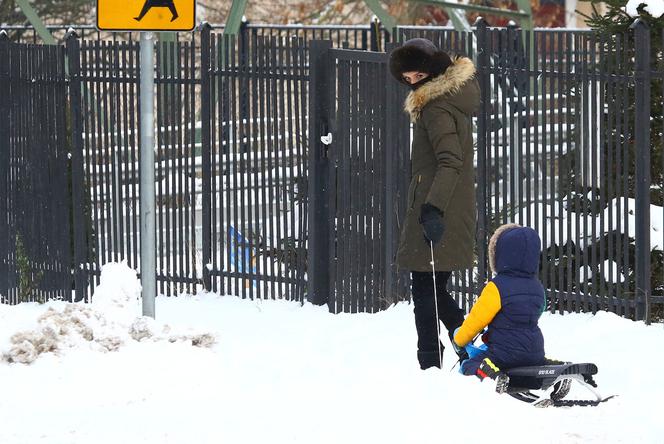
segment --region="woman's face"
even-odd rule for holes
[[[412,85],[428,77],[430,75],[427,73],[416,71],[409,71],[411,72],[406,72],[402,74],[402,76],[405,82]]]

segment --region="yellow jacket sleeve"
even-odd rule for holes
[[[454,337],[456,344],[462,347],[466,345],[485,327],[490,323],[501,308],[501,302],[499,290],[493,282],[489,282],[484,288],[480,296]]]

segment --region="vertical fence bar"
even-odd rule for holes
[[[635,229],[636,255],[635,267],[636,281],[635,295],[636,311],[636,319],[650,322],[649,300],[651,291],[650,234],[650,189],[651,185],[650,162],[650,130],[651,88],[650,79],[651,75],[650,56],[650,29],[645,21],[638,19],[630,26],[634,33],[635,45],[635,117],[634,115],[636,166],[635,174],[636,190]]]
[[[121,208],[124,223],[122,234],[121,232],[123,247],[125,250],[125,257],[130,267],[135,268],[136,264],[133,259],[132,238],[133,219],[132,214],[132,198],[130,189],[134,179],[130,175],[132,160],[130,154],[130,131],[133,131],[133,126],[129,126],[129,110],[131,74],[128,68],[127,54],[131,47],[131,43],[125,42],[121,47],[121,65],[121,69],[118,74],[121,84],[121,89],[119,89],[118,108],[121,109],[122,133],[122,140],[118,142],[122,149],[122,154],[119,160],[121,167],[120,173],[121,181],[124,185],[120,191],[124,204]]]
[[[213,104],[210,95],[210,34],[211,28],[209,24],[204,23],[201,28],[201,145],[202,167],[202,263],[203,285],[206,291],[211,291],[211,281],[210,272],[208,265],[211,261],[211,184],[210,128],[210,108]]]
[[[621,274],[623,275],[620,258],[620,240],[616,235],[618,230],[615,218],[617,214],[617,206],[620,201],[620,194],[618,190],[618,167],[620,163],[620,122],[618,108],[618,77],[620,73],[620,57],[622,46],[622,34],[618,34],[615,39],[614,46],[608,56],[607,70],[609,77],[606,85],[609,102],[607,117],[607,123],[608,141],[607,146],[608,162],[607,181],[609,202],[608,213],[609,223],[608,230],[609,235],[608,244],[608,253],[614,263],[609,274],[609,295],[614,298],[615,304],[611,306],[614,313],[620,314],[622,310],[620,299],[623,295]],[[615,134],[610,130],[615,129]]]
[[[224,129],[224,122],[229,121],[226,65],[227,59],[225,50],[229,37],[222,34],[212,34],[210,45],[210,64],[211,74],[209,96],[211,101],[210,110],[211,131],[210,136],[210,150],[212,175],[210,204],[211,208],[210,217],[211,230],[210,243],[216,253],[212,257],[212,265],[215,272],[223,271],[220,276],[212,281],[212,291],[221,291],[225,294],[232,294],[230,290],[230,279],[222,273],[230,271],[230,250],[227,236],[223,229],[230,219],[230,205],[225,204],[228,200],[229,187],[224,185],[230,183],[230,157],[228,153],[230,143],[228,127]]]
[[[487,217],[490,210],[487,204],[487,191],[490,191],[490,182],[487,173],[487,148],[490,143],[488,123],[487,119],[491,114],[490,54],[487,40],[488,36],[488,24],[483,18],[479,18],[475,23],[478,46],[477,68],[478,72],[478,80],[480,87],[480,104],[477,121],[477,174],[479,183],[476,189],[476,198],[479,211],[477,237],[479,282],[483,282],[488,278],[487,265],[487,255],[486,246],[488,238],[488,222]]]
[[[625,197],[622,201],[622,206],[619,219],[623,224],[622,248],[623,256],[623,262],[627,267],[632,262],[633,254],[631,240],[628,234],[630,231],[632,224],[630,220],[630,205],[629,196],[631,191],[629,178],[631,169],[632,157],[632,153],[630,153],[630,139],[634,137],[633,130],[632,119],[633,117],[629,111],[633,98],[630,94],[632,77],[628,75],[627,71],[632,63],[631,39],[632,35],[631,31],[627,36],[625,47],[622,54],[622,65],[625,72],[625,77],[622,82],[623,102],[623,115],[622,127],[624,132],[629,133],[630,137],[623,141],[621,152],[623,153],[621,177],[622,181],[622,192]],[[634,312],[634,306],[636,290],[636,286],[632,287],[633,283],[629,282],[626,289],[626,296],[632,296],[623,298],[625,312],[627,316],[632,316]]]
[[[0,303],[6,302],[9,297],[9,225],[11,221],[9,210],[9,185],[10,169],[9,165],[10,159],[10,117],[12,103],[11,94],[13,89],[10,85],[10,59],[9,55],[10,47],[9,38],[5,31],[0,31],[0,58],[3,62],[0,66],[0,97],[4,97],[0,102],[0,146],[4,147],[0,151]]]
[[[275,163],[276,191],[277,237],[276,249],[286,251],[288,245],[284,242],[287,238],[287,216],[284,216],[286,207],[285,184],[287,179],[285,167],[285,158],[286,154],[285,139],[285,108],[284,104],[285,94],[283,70],[284,65],[283,56],[283,46],[280,37],[276,37],[273,41],[274,58],[275,90],[276,95],[275,100],[276,128],[275,139]],[[284,263],[279,263],[277,276],[281,282],[278,297],[290,300],[290,286],[287,281],[288,273],[288,266]]]
[[[605,100],[608,86],[606,80],[607,71],[606,48],[610,39],[603,33],[598,40],[596,58],[598,67],[596,80],[597,94],[595,98],[598,109],[598,114],[595,121],[596,143],[595,151],[598,158],[595,163],[597,170],[597,197],[594,201],[599,203],[598,216],[599,220],[594,222],[594,226],[598,227],[596,250],[598,250],[598,280],[595,292],[599,298],[598,310],[607,310],[610,302],[607,294],[606,283],[611,277],[611,268],[605,249],[605,242],[606,196],[608,186],[606,168],[608,156],[604,154],[607,143],[607,135],[608,129],[605,118],[606,110]]]
[[[266,40],[262,35],[257,41],[258,46],[257,50],[256,61],[257,68],[259,73],[257,90],[259,99],[257,117],[259,120],[259,137],[261,142],[260,153],[260,164],[261,178],[260,193],[261,211],[263,223],[262,225],[261,236],[263,240],[262,271],[264,278],[261,285],[263,298],[270,294],[268,272],[269,266],[268,243],[268,237],[271,213],[267,190],[268,185],[266,170],[267,147],[266,141],[269,136],[266,118],[267,62],[266,54],[267,48]]]
[[[250,284],[250,298],[262,298],[262,282],[259,278],[260,274],[260,267],[257,260],[260,249],[260,221],[261,221],[259,204],[260,200],[259,191],[260,183],[259,178],[261,173],[258,169],[258,159],[261,154],[260,145],[257,132],[259,115],[257,111],[258,80],[257,71],[257,40],[254,32],[249,39],[245,39],[247,45],[250,45],[250,51],[247,57],[247,66],[245,74],[248,78],[246,90],[250,92],[251,100],[249,111],[247,117],[250,123],[250,130],[246,135],[249,139],[247,154],[249,169],[249,185],[251,189],[248,193],[249,203],[249,230],[251,234],[250,243],[250,249],[253,253],[250,258],[251,270],[250,279],[254,280]],[[258,282],[257,292],[253,289]]]
[[[140,247],[139,249],[140,231],[139,190],[138,186],[139,178],[138,165],[139,159],[137,151],[138,141],[138,131],[132,129],[131,137],[127,136],[130,142],[130,150],[131,180],[131,206],[133,214],[132,221],[132,230],[131,234],[132,238],[133,266],[138,268],[140,263],[139,257]],[[136,98],[138,95],[138,82],[137,69],[138,53],[139,49],[137,43],[133,42],[129,44],[129,54],[128,75],[130,84],[129,87],[129,128],[136,129],[138,122],[136,104]]]
[[[660,214],[663,226],[658,240],[658,244],[664,258],[664,184],[660,182],[660,194],[661,198],[660,203],[662,206]],[[664,95],[660,104],[659,117],[660,139],[659,141],[661,150],[664,150]],[[664,61],[660,59],[656,67],[659,78],[660,89],[664,90]],[[660,309],[664,308],[664,301],[661,300],[664,298],[664,267],[662,267],[660,278],[662,283],[659,288],[660,292],[658,296],[660,301],[659,303]],[[664,48],[664,29],[662,29],[660,35],[656,37],[659,38],[659,44],[661,48]],[[659,167],[664,175],[664,153],[660,156],[662,161]],[[664,177],[661,179],[664,182]]]
[[[599,191],[598,175],[599,171],[598,165],[599,161],[598,156],[599,143],[598,136],[599,129],[597,125],[600,110],[598,108],[598,96],[599,92],[597,87],[598,81],[599,61],[597,58],[597,50],[598,42],[601,42],[601,36],[593,36],[589,50],[590,70],[590,103],[589,108],[590,130],[590,143],[589,148],[590,152],[588,157],[590,160],[590,185],[591,207],[588,214],[595,216],[595,206],[598,201],[597,195]],[[590,282],[592,295],[591,304],[593,314],[598,311],[600,298],[598,277],[599,261],[597,243],[598,237],[596,220],[592,217],[589,221],[591,228],[591,238],[594,243],[592,246],[590,258],[591,264]]]
[[[349,263],[351,259],[347,255],[346,249],[351,240],[350,235],[350,188],[349,184],[351,175],[350,168],[350,123],[349,118],[350,108],[351,82],[350,73],[351,69],[349,60],[338,60],[338,109],[337,120],[339,124],[340,143],[335,144],[335,149],[340,153],[338,167],[338,173],[340,180],[336,188],[339,204],[337,213],[340,227],[337,232],[341,234],[337,238],[337,268],[341,272],[337,274],[340,291],[338,293],[342,296],[343,304],[337,304],[337,312],[350,312],[350,289],[349,284],[351,279]],[[376,204],[374,211],[378,209]]]
[[[85,278],[81,268],[85,262],[86,252],[83,192],[84,188],[83,155],[83,139],[81,123],[82,119],[81,106],[81,92],[82,84],[80,74],[80,43],[75,33],[71,33],[67,37],[66,43],[70,81],[69,86],[70,102],[71,142],[71,178],[73,221],[73,235],[74,255],[73,266],[75,293],[75,301],[82,301],[85,297],[86,287]]]
[[[166,42],[156,42],[156,68],[155,72],[157,80],[156,86],[157,90],[156,101],[156,144],[155,148],[156,156],[156,165],[153,167],[155,171],[157,180],[155,187],[156,189],[156,204],[155,208],[156,226],[156,242],[157,254],[156,258],[157,274],[157,280],[159,287],[159,292],[165,293],[165,282],[164,270],[166,270],[166,256],[168,251],[164,237],[168,234],[165,225],[165,220],[166,214],[164,202],[166,193],[168,193],[168,188],[165,182],[165,172],[166,164],[164,160],[166,155],[165,151],[168,143],[168,134],[165,130],[168,125],[166,111],[168,108],[165,103],[164,89],[165,87],[163,82],[166,71],[163,60],[167,58],[165,52]]]
[[[329,174],[327,137],[331,129],[329,121],[331,102],[330,68],[329,51],[332,47],[332,42],[315,40],[310,43],[309,120],[308,157],[309,167],[308,208],[309,257],[307,273],[308,283],[308,293],[307,298],[312,304],[320,305],[330,302],[329,258],[330,254],[330,234],[328,227],[330,219],[329,204]]]
[[[0,303],[7,301],[9,297],[8,269],[9,253],[9,226],[10,222],[9,205],[10,149],[10,124],[11,108],[13,104],[11,96],[12,88],[10,84],[10,44],[7,33],[3,31],[0,34],[0,58],[4,63],[0,64],[0,97],[4,98],[0,102],[0,147],[0,192]]]
[[[372,111],[369,107],[370,99],[367,86],[373,80],[370,76],[372,64],[361,63],[358,68],[358,91],[359,97],[358,116],[357,120],[359,129],[357,157],[359,166],[357,196],[359,200],[358,229],[359,242],[356,247],[360,273],[358,277],[358,294],[359,306],[358,310],[362,312],[373,311],[373,307],[369,297],[368,285],[370,278],[367,250],[369,245],[371,221],[370,212],[371,205],[370,203],[367,184],[371,173],[368,168],[368,146],[372,139],[368,137],[370,130],[368,126],[367,114]],[[386,187],[386,195],[392,192]],[[389,125],[387,119],[384,124]],[[386,262],[391,263],[389,257]],[[396,176],[391,179],[396,180]]]

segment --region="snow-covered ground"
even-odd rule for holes
[[[378,314],[329,314],[325,308],[282,301],[251,301],[227,296],[209,295],[156,299],[156,322],[136,322],[141,306],[135,299],[135,275],[120,266],[105,268],[94,304],[73,306],[60,302],[12,306],[0,305],[0,365],[0,444],[35,443],[188,443],[457,443],[462,442],[527,443],[597,442],[664,443],[664,422],[661,418],[664,325],[648,326],[607,313],[558,315],[544,314],[541,323],[549,357],[595,362],[600,368],[596,378],[602,393],[620,396],[597,407],[538,409],[494,392],[492,385],[450,370],[454,360],[449,349],[445,353],[444,369],[419,370],[415,356],[415,331],[411,305],[400,304]],[[55,330],[56,351],[39,354],[32,364],[6,362],[22,331],[43,332],[49,327]],[[68,316],[78,322],[62,323]],[[195,340],[214,337],[216,342]],[[577,389],[572,395],[586,395]]]

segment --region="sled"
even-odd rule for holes
[[[517,367],[505,370],[505,375],[496,379],[496,392],[505,393],[521,401],[532,404],[537,407],[545,407],[596,406],[614,397],[615,396],[604,397],[600,394],[593,376],[599,372],[596,365],[592,363],[573,363],[548,360],[547,364],[538,366]],[[569,394],[571,387],[574,382],[578,383],[592,393],[595,399],[577,400],[569,400],[563,399]],[[487,350],[487,346],[483,344],[476,346],[472,342],[465,347],[471,358]],[[545,394],[552,386],[553,388],[547,398]],[[541,394],[533,393],[533,390],[541,391]]]
[[[553,406],[557,407],[568,406],[595,406],[612,398],[614,396],[603,397],[597,389],[597,385],[593,377],[599,372],[596,365],[592,363],[562,363],[537,366],[519,367],[505,370],[509,379],[504,392],[519,400],[541,407]],[[576,382],[592,393],[595,399],[579,400],[565,400],[564,398],[568,395],[572,385]],[[537,390],[548,391],[552,386],[553,388],[548,397],[534,393],[530,390]]]

